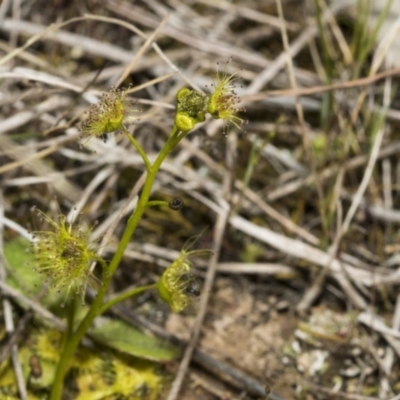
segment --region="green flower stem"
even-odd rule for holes
[[[95,261],[99,262],[102,268],[103,274],[108,268],[108,266],[106,262],[101,258],[99,258],[99,259]]]
[[[171,140],[173,148],[181,141],[183,137],[187,135],[190,132],[180,132],[178,131],[176,135],[172,136],[171,135]]]
[[[156,201],[150,201],[146,204],[146,208],[149,208],[155,206],[164,206],[169,207],[169,203],[166,201],[158,200],[154,200]]]
[[[75,296],[73,297],[72,297],[68,303],[67,318],[67,329],[66,333],[64,337],[64,343],[63,345],[65,346],[69,339],[73,334],[75,310],[76,310],[76,300]]]
[[[138,295],[148,290],[155,289],[157,286],[157,284],[152,284],[148,285],[134,288],[121,293],[103,304],[99,313],[100,314],[102,314],[114,305],[124,300]]]
[[[146,209],[153,184],[157,173],[163,161],[169,153],[188,132],[181,133],[175,125],[167,141],[154,162],[154,164],[149,167],[147,175],[139,201],[128,221],[123,235],[116,251],[107,269],[103,269],[103,281],[95,298],[88,312],[77,328],[73,336],[69,339],[64,348],[57,367],[50,397],[50,400],[60,400],[62,392],[63,382],[69,367],[71,357],[96,316],[101,313],[103,305],[103,300],[106,295],[114,274],[122,259],[125,250],[140,221],[142,216]]]
[[[134,136],[130,134],[128,130],[127,130],[124,126],[123,131],[133,145],[141,156],[144,162],[146,169],[147,172],[149,172],[151,168],[151,164],[144,150],[143,149],[134,137]]]

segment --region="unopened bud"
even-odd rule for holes
[[[169,202],[169,206],[171,209],[176,211],[182,209],[184,205],[184,204],[183,200],[179,197],[176,197]]]

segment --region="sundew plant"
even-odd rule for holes
[[[146,153],[134,136],[127,130],[126,125],[137,113],[133,101],[128,98],[127,90],[113,88],[101,97],[98,103],[90,107],[79,127],[82,139],[86,142],[95,137],[100,137],[113,132],[123,132],[142,158],[147,174],[137,205],[129,218],[112,259],[108,262],[97,254],[96,245],[89,240],[89,231],[77,224],[68,223],[62,214],[56,221],[39,212],[43,219],[47,220],[51,230],[44,232],[34,232],[35,240],[32,247],[35,258],[35,270],[42,274],[51,287],[58,289],[66,288],[67,292],[66,307],[70,307],[67,332],[65,336],[50,396],[50,400],[59,400],[62,396],[64,379],[70,368],[74,353],[95,318],[117,303],[150,289],[156,290],[162,300],[167,303],[173,312],[180,312],[188,305],[189,295],[198,294],[198,289],[193,284],[192,265],[189,258],[195,251],[189,252],[183,249],[180,255],[165,271],[156,283],[131,289],[109,299],[105,300],[114,275],[121,262],[125,250],[146,210],[150,207],[163,205],[178,211],[182,206],[182,202],[178,197],[170,202],[153,200],[149,200],[153,184],[163,162],[180,141],[193,130],[198,123],[203,122],[209,113],[212,118],[224,120],[225,125],[231,123],[240,128],[243,120],[236,115],[240,99],[235,92],[233,84],[234,76],[228,76],[225,69],[222,73],[218,72],[211,88],[206,95],[188,88],[180,89],[176,96],[176,110],[171,131],[156,159],[152,163]],[[90,267],[93,262],[97,262],[102,268],[101,280],[94,300],[85,316],[74,330],[73,324],[75,297],[83,298],[88,280],[92,278]]]

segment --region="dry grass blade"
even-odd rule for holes
[[[27,388],[19,356],[18,346],[15,342],[11,347],[11,357],[15,374],[17,379],[18,390],[22,399],[27,399]],[[3,190],[0,188],[0,282],[5,283],[7,276],[5,266],[6,264],[4,254],[4,239],[3,241],[4,229],[3,223],[4,217],[4,201]],[[14,323],[12,306],[9,300],[5,296],[2,300],[2,306],[4,314],[4,323],[5,329],[8,335],[11,336],[15,334],[15,323]]]
[[[166,16],[154,32],[148,37],[146,41],[129,64],[119,79],[115,87],[119,87],[121,84],[127,77],[133,69],[139,58],[141,58],[147,49],[155,39],[157,35],[162,29],[166,23],[168,19],[168,16]]]
[[[353,88],[367,86],[371,84],[387,78],[388,77],[400,75],[400,68],[394,68],[392,69],[386,70],[369,77],[361,78],[344,82],[340,82],[329,85],[318,86],[314,86],[310,88],[284,89],[280,90],[273,90],[266,92],[260,92],[256,94],[243,95],[243,100],[245,103],[263,100],[265,98],[270,97],[303,96],[322,93],[336,90]]]
[[[39,304],[35,301],[28,298],[23,295],[18,291],[12,288],[0,280],[0,289],[9,297],[17,300],[31,309],[36,313],[42,318],[50,323],[59,330],[64,331],[65,329],[65,323],[61,319],[57,317]]]
[[[304,259],[314,264],[324,267],[329,264],[330,255],[318,249],[300,241],[292,239],[272,231],[266,228],[254,224],[239,216],[234,216],[229,219],[232,226],[265,243],[293,257]],[[350,265],[334,259],[331,264],[331,269],[334,273],[343,274],[344,270],[347,276],[348,275],[353,279],[358,281],[367,286],[371,286],[375,284],[373,273],[368,271],[355,268]],[[392,273],[386,277],[389,282],[390,278],[394,282],[398,282],[397,273]],[[365,305],[364,300],[361,304]]]
[[[177,374],[168,395],[167,400],[173,400],[177,399],[188,367],[199,338],[201,329],[205,318],[207,308],[217,269],[218,261],[230,211],[230,207],[225,201],[226,198],[231,198],[230,193],[232,182],[232,178],[231,173],[226,172],[224,178],[224,185],[225,189],[224,197],[220,200],[222,212],[218,216],[215,224],[214,233],[214,244],[212,249],[213,253],[209,262],[202,295],[200,301],[199,309],[192,332],[190,341],[185,351]],[[227,150],[227,165],[233,168],[234,158],[234,154],[236,151],[236,142],[235,137],[232,133]]]

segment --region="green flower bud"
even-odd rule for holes
[[[184,205],[184,204],[183,200],[179,197],[176,197],[169,202],[169,206],[171,209],[176,211],[182,209]]]
[[[198,122],[193,118],[192,118],[186,113],[182,112],[178,112],[175,116],[175,122],[174,120],[175,125],[180,131],[185,132],[191,131],[195,126]]]

